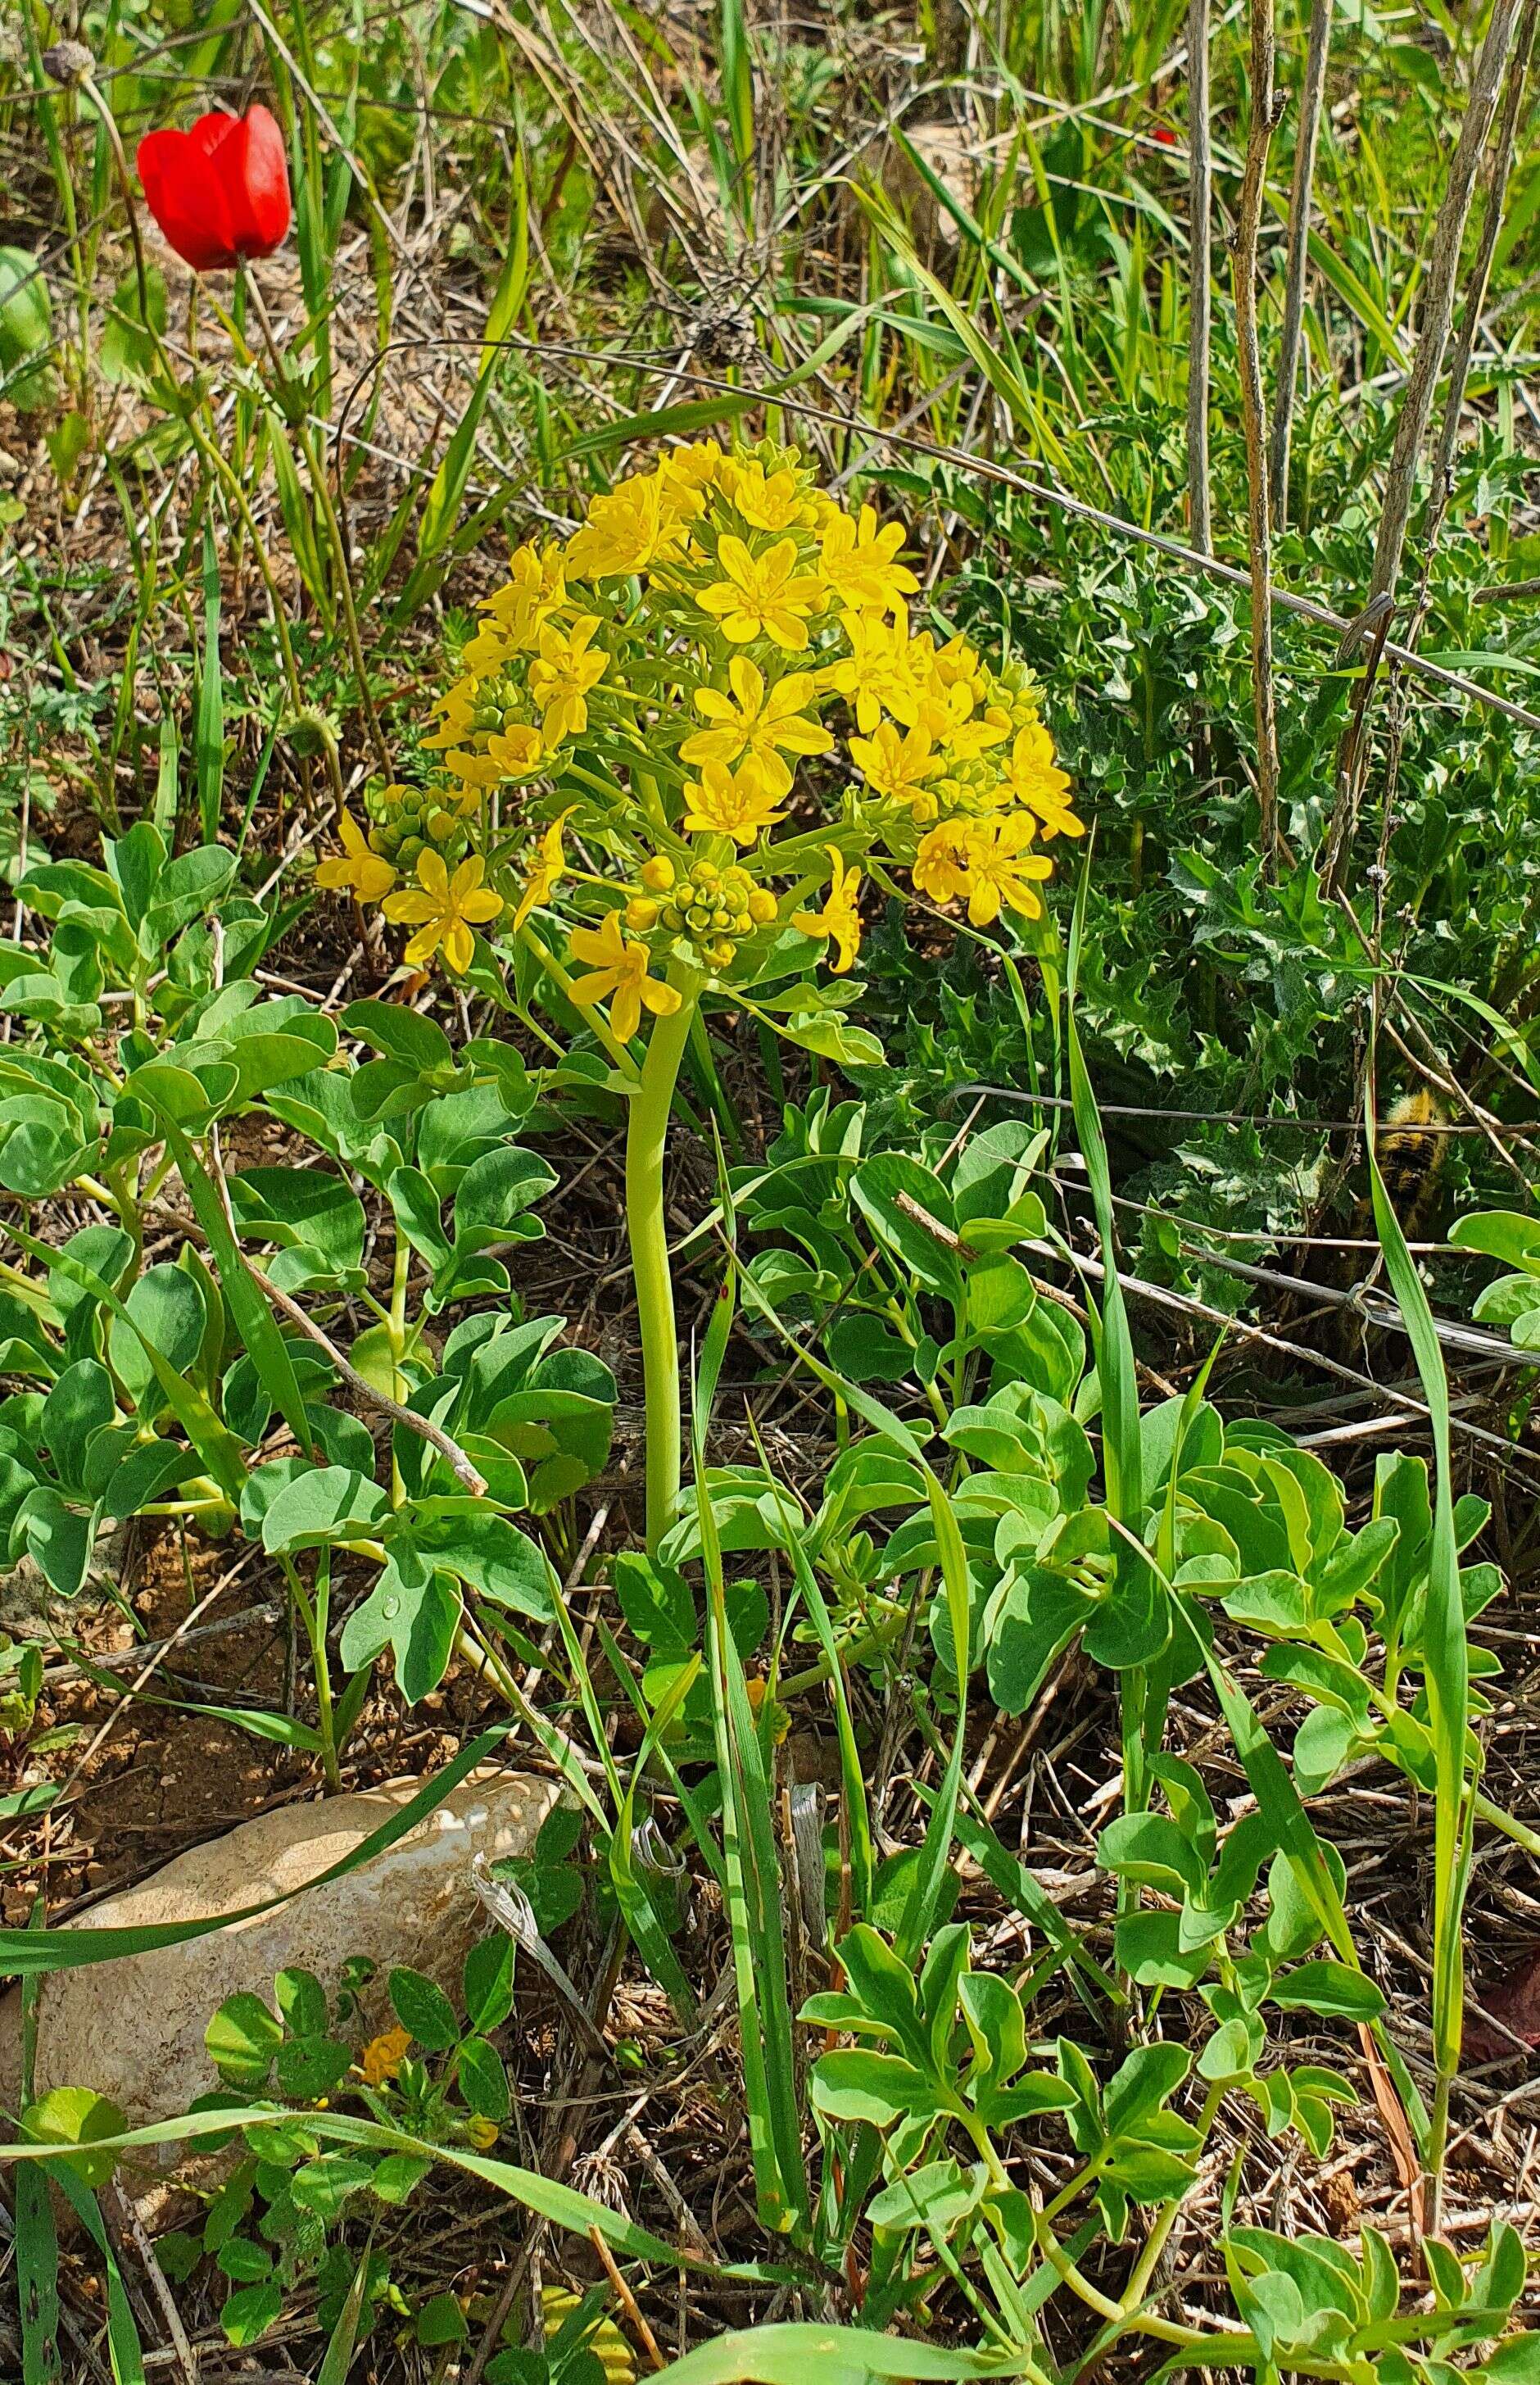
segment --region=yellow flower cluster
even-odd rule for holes
[[[506,583],[486,601],[427,743],[441,766],[432,789],[384,788],[372,800],[368,838],[343,815],[343,855],[317,871],[318,883],[345,890],[413,929],[405,959],[466,972],[494,920],[530,943],[584,1011],[608,1005],[608,1031],[623,1044],[711,980],[745,987],[805,965],[804,937],[824,943],[838,973],[852,968],[862,942],[862,886],[906,870],[916,895],[937,905],[962,905],[975,928],[1011,913],[1037,918],[1051,839],[1083,833],[1025,674],[989,668],[968,641],[910,627],[919,580],[903,556],[905,527],[830,499],[796,451],[766,445],[730,454],[711,441],[668,451],[655,468],[592,498],[576,532],[515,551]],[[543,916],[560,909],[565,943],[553,946]]]

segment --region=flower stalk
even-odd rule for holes
[[[674,1013],[660,1018],[652,1034],[640,1082],[629,1098],[626,1155],[626,1206],[642,1359],[646,1429],[646,1539],[649,1551],[654,1553],[676,1517],[682,1474],[682,1402],[676,1312],[666,1230],[664,1174],[667,1132],[678,1072],[697,1012],[699,983],[678,987],[682,999]]]

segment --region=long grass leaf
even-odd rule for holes
[[[1430,1417],[1434,1456],[1434,1505],[1422,1643],[1435,1777],[1434,1912],[1434,2040],[1442,2108],[1459,2059],[1464,1987],[1462,1914],[1470,1862],[1471,1788],[1465,1759],[1469,1713],[1469,1652],[1455,1529],[1447,1380],[1432,1310],[1377,1162],[1372,1105],[1367,1112],[1370,1174],[1375,1222],[1391,1284],[1414,1355]],[[1434,2142],[1434,2166],[1442,2159],[1442,2142]]]

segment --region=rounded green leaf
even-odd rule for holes
[[[451,2001],[434,1982],[417,1971],[404,1967],[392,1969],[389,1980],[389,1999],[400,2023],[421,2047],[431,2052],[447,2052],[458,2043],[461,2031]]]
[[[113,2152],[89,2150],[98,2141],[124,2133],[130,2123],[117,2104],[87,2088],[61,2088],[51,2092],[26,2108],[21,2118],[22,2134],[33,2142],[79,2148],[68,2157],[67,2166],[82,2183],[93,2189],[105,2185],[112,2175],[118,2156]]]

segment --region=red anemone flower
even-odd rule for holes
[[[186,132],[168,129],[148,134],[139,144],[136,164],[149,210],[172,250],[198,273],[230,268],[244,260],[270,256],[285,240],[291,222],[291,194],[283,136],[268,109],[255,105],[242,119],[220,112],[205,114]]]

